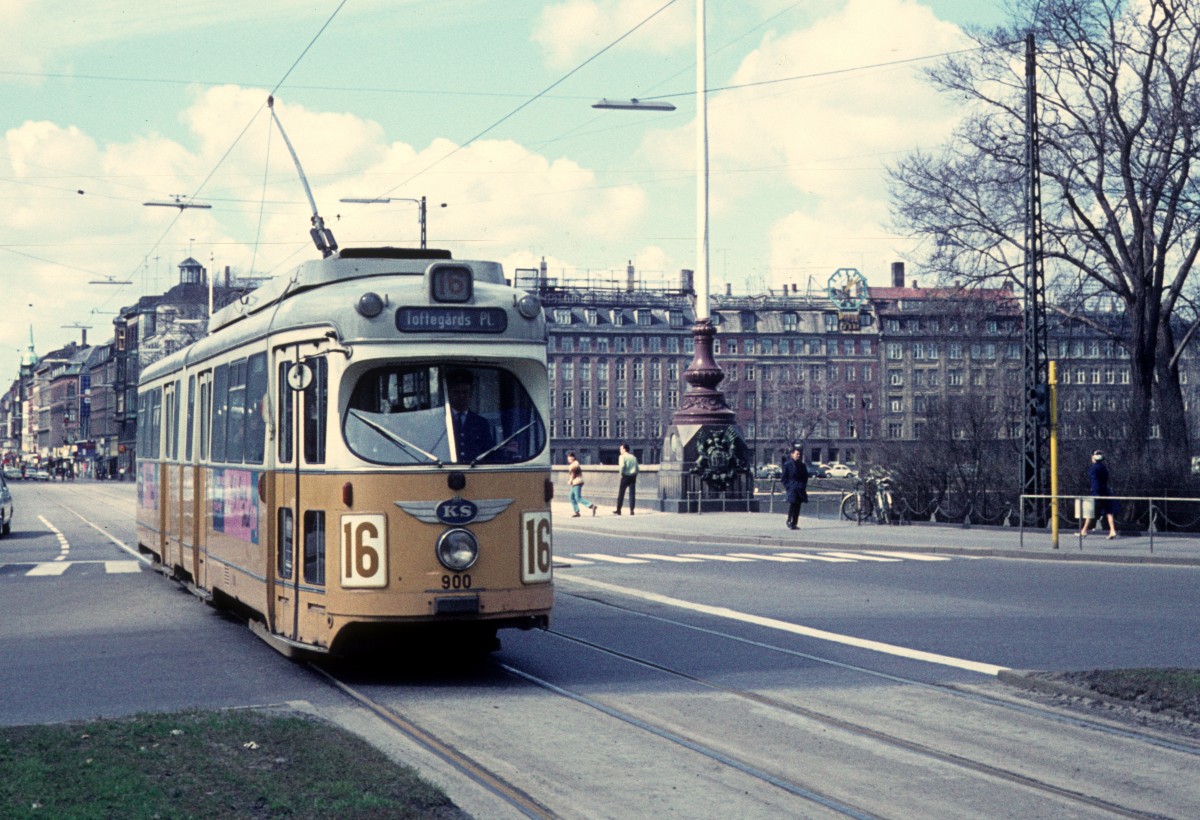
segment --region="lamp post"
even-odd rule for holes
[[[697,193],[696,202],[695,323],[692,327],[694,358],[683,375],[688,386],[665,438],[660,473],[659,503],[662,510],[674,505],[678,511],[698,511],[699,507],[691,501],[694,486],[705,487],[710,480],[709,474],[701,475],[698,485],[688,464],[698,464],[699,453],[705,447],[711,448],[708,454],[710,462],[718,448],[720,459],[745,459],[746,444],[736,427],[736,415],[729,407],[722,392],[716,388],[725,376],[713,356],[713,338],[716,332],[710,315],[709,232],[709,165],[708,146],[705,0],[697,0],[696,69],[696,97],[697,114],[696,133]],[[631,110],[669,110],[636,100],[615,104],[605,99],[592,107]],[[736,493],[744,489],[740,476],[733,486]],[[732,429],[734,442],[727,448],[718,442],[729,442]],[[713,486],[729,488],[723,478]],[[752,483],[747,482],[752,496]],[[751,497],[747,508],[754,505]]]
[[[427,198],[423,196],[418,199],[414,198],[387,197],[365,198],[343,198],[339,201],[345,203],[370,204],[380,204],[394,202],[409,202],[416,203],[419,209],[420,249],[426,249]],[[440,207],[445,208],[447,203],[441,203]]]

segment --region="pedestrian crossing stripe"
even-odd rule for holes
[[[792,556],[758,554],[744,553],[729,553],[730,557],[744,558],[751,560],[758,560],[779,562],[784,563],[803,562],[804,558]]]
[[[629,557],[636,558],[640,558],[652,561],[659,561],[683,563],[696,563],[703,561],[699,558],[687,557],[680,555],[670,555],[647,553],[630,553]]]
[[[757,559],[751,558],[741,557],[733,555],[711,554],[681,554],[681,557],[690,558],[713,561],[732,562],[749,562]]]
[[[864,551],[874,555],[918,561],[935,562],[953,560],[949,557],[945,556],[906,552],[892,551]]]
[[[829,556],[852,560],[856,560],[874,562],[885,562],[892,563],[903,561],[900,558],[886,557],[879,555],[874,555],[863,553],[857,553],[835,552],[831,551],[822,553]]]
[[[103,565],[106,574],[126,574],[140,572],[143,565],[141,561],[135,560],[105,560],[103,561],[64,561],[42,562],[30,564],[0,564],[0,568],[7,566],[30,566],[29,570],[22,574],[27,577],[56,577],[61,576],[74,566],[83,566],[99,564]]]
[[[650,563],[649,561],[642,559],[611,555],[586,553],[578,555],[583,558],[598,561],[619,564],[641,564]]]

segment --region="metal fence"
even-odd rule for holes
[[[1200,498],[1135,496],[1109,496],[1105,499],[1116,503],[1117,511],[1114,515],[1115,528],[1123,535],[1147,535],[1149,543],[1149,551],[1154,552],[1155,538],[1192,538],[1200,540]],[[1107,522],[1095,520],[1095,498],[1091,496],[1069,495],[1021,495],[1019,525],[1021,532],[1021,545],[1024,546],[1025,529],[1038,530],[1054,529],[1055,522],[1060,530],[1065,522],[1073,531],[1067,535],[1081,541],[1080,528],[1083,517],[1093,519],[1096,533],[1107,532]],[[1050,519],[1057,500],[1057,522]]]

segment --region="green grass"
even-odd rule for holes
[[[0,728],[0,818],[447,818],[463,816],[440,789],[421,780],[412,768],[396,764],[365,741],[334,726],[308,717],[247,711],[139,715],[133,718],[54,725]]]

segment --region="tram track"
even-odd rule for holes
[[[927,744],[910,740],[805,707],[746,690],[735,689],[638,657],[601,646],[593,642],[552,630],[551,635],[665,674],[769,708],[776,709],[811,720],[834,729],[920,755],[978,774],[1002,780],[1033,790],[1121,816],[1135,818],[1150,818],[1158,815],[1139,811],[1001,768],[932,747]]]
[[[837,731],[921,756],[973,774],[1007,782],[1031,791],[1117,816],[1144,818],[1163,816],[1156,812],[1143,810],[986,762],[802,705],[746,689],[740,689],[643,657],[552,628],[548,633],[556,638],[601,654],[762,707],[797,716]],[[1200,747],[1184,740],[1171,740],[1161,736],[1024,703],[1018,703],[973,691],[966,691],[947,684],[936,684],[851,664],[648,613],[592,596],[559,592],[599,605],[619,610],[626,615],[649,619],[673,627],[701,633],[711,637],[751,645],[756,648],[832,666],[855,673],[925,690],[932,695],[950,698],[1039,719],[1193,757],[1200,757]]]

